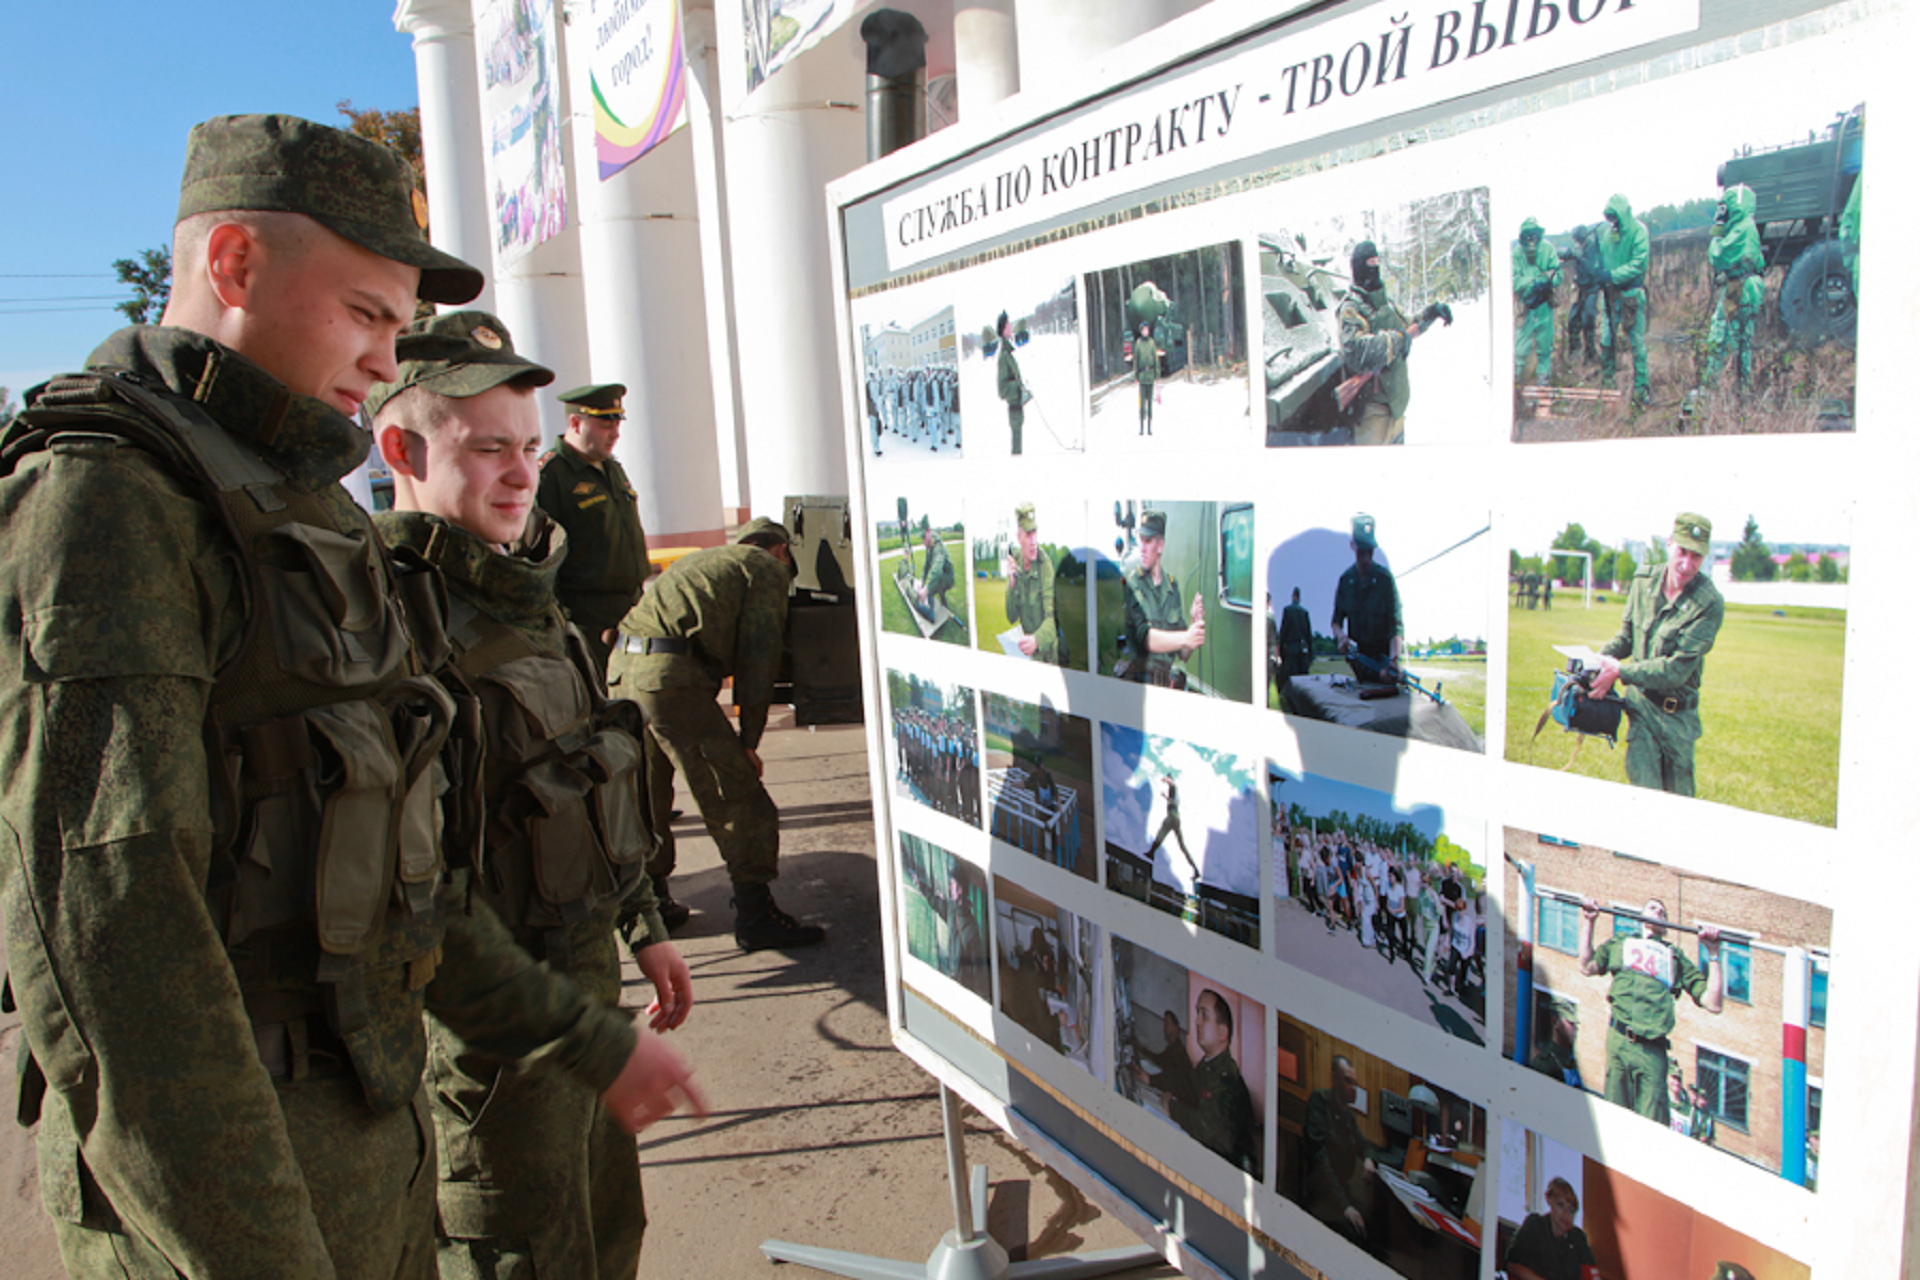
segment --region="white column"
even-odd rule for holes
[[[493,310],[492,253],[477,58],[469,0],[399,0],[392,20],[397,30],[412,35],[419,93],[423,158],[430,205],[430,239],[437,246],[488,273],[488,286],[469,306]]]
[[[564,431],[566,414],[555,397],[564,391],[591,381],[584,282],[582,277],[579,229],[572,227],[499,270],[494,286],[494,311],[508,326],[517,352],[554,370],[555,382],[538,392],[543,442],[549,443]]]
[[[747,503],[754,514],[780,518],[784,496],[848,492],[840,372],[834,320],[836,300],[830,275],[824,184],[865,163],[865,131],[862,111],[823,106],[828,102],[859,104],[864,99],[865,51],[856,38],[827,40],[783,69],[749,110],[737,110],[724,127],[737,344],[746,443]]]
[[[718,46],[712,9],[683,9],[683,32],[688,65],[687,130],[692,146],[714,420],[722,523],[736,523],[736,513],[745,508],[744,433],[740,408],[742,400],[733,303],[731,257]]]
[[[625,383],[628,419],[615,452],[638,493],[640,516],[652,545],[711,545],[723,540],[713,386],[710,374],[693,140],[684,128],[606,181],[599,181],[591,112],[572,111],[572,170],[579,206],[580,264],[591,381]],[[577,23],[567,28],[570,69],[566,76],[574,104],[591,101],[587,49],[591,24]]]
[[[1205,0],[1027,0],[1017,6],[1019,84],[1031,86],[1054,81],[1107,50],[1131,40],[1199,6]]]
[[[956,86],[961,120],[973,120],[1000,101],[1020,91],[1019,47],[1014,0],[956,0],[953,19]]]

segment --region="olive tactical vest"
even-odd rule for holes
[[[419,1015],[443,932],[434,897],[444,874],[440,805],[453,768],[474,764],[473,711],[425,673],[445,659],[443,587],[423,566],[396,564],[364,518],[329,504],[224,430],[197,405],[119,375],[87,373],[50,381],[0,440],[0,472],[64,437],[137,447],[158,460],[211,508],[238,550],[244,628],[237,650],[216,673],[206,730],[214,837],[207,897],[256,1028],[286,1027],[295,1046],[294,1079],[306,1072],[308,1048],[344,1050],[373,1107],[384,1111],[410,1101],[425,1057]],[[458,724],[468,737],[448,743]]]

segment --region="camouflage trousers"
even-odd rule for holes
[[[778,875],[779,815],[728,718],[710,693],[695,688],[633,692],[647,717],[650,742],[683,777],[735,884],[770,884]],[[672,871],[674,854],[670,831],[649,864],[649,874],[664,875]],[[657,836],[668,825],[671,794],[663,801],[657,790],[653,795]],[[650,786],[658,787],[657,779],[668,771],[655,769],[653,757],[649,757]]]
[[[1627,739],[1624,766],[1630,784],[1686,796],[1695,795],[1694,748],[1703,731],[1697,708],[1668,713],[1656,706],[1638,689],[1626,688]]]
[[[631,1280],[637,1272],[646,1220],[635,1141],[608,1116],[597,1095],[559,1072],[519,1072],[468,1052],[463,1042],[436,1020],[429,1019],[429,1072],[433,1117],[439,1144],[439,1276],[444,1280]],[[619,968],[612,933],[603,927],[589,944],[578,946],[567,972],[583,990],[608,1003],[618,1002]]]
[[[1668,1087],[1668,1054],[1665,1045],[1631,1040],[1610,1024],[1608,1031],[1605,1094],[1607,1100],[1664,1125],[1669,1121]]]
[[[277,1090],[290,1137],[337,1280],[434,1280],[434,1139],[424,1090],[415,1094],[414,1105],[378,1114],[370,1109],[358,1080],[347,1075],[280,1084]],[[70,1275],[135,1280],[177,1280],[179,1272],[155,1244],[129,1222],[106,1230],[56,1219],[55,1226],[63,1261]],[[246,1213],[246,1205],[234,1205],[235,1214]]]
[[[1529,354],[1535,355],[1537,362],[1535,382],[1543,384],[1551,381],[1554,338],[1554,315],[1552,305],[1543,305],[1526,312],[1517,326],[1514,353],[1514,377],[1516,384],[1522,383]]]

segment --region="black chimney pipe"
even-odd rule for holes
[[[885,8],[873,11],[863,21],[859,30],[868,47],[866,104],[868,161],[875,160],[915,141],[926,134],[925,93],[925,48],[928,38],[924,25],[912,14]]]

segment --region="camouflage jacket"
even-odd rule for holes
[[[1700,691],[1706,656],[1714,646],[1725,615],[1724,597],[1704,573],[1697,575],[1676,600],[1667,601],[1664,590],[1665,563],[1639,570],[1631,582],[1619,632],[1600,652],[1621,662],[1620,682],[1659,698]]]
[[[641,654],[617,644],[609,669],[624,693],[696,688],[718,692],[722,682],[731,676],[740,740],[752,751],[763,733],[782,658],[791,577],[781,562],[756,546],[734,545],[700,550],[675,561],[619,625],[623,638],[678,638],[688,642],[688,654]]]
[[[1056,664],[1062,661],[1060,638],[1055,613],[1055,588],[1056,570],[1051,554],[1041,547],[1031,568],[1022,568],[1008,583],[1005,600],[1005,607],[1009,622],[1019,625],[1025,635],[1035,636],[1037,642],[1034,660]]]
[[[1338,310],[1345,375],[1351,377],[1374,374],[1354,402],[1358,408],[1374,402],[1386,404],[1393,419],[1403,418],[1410,399],[1410,382],[1405,361],[1409,351],[1404,330],[1411,326],[1401,312],[1389,299],[1384,289],[1368,293],[1355,289],[1342,301]]]
[[[243,649],[249,553],[234,544],[213,497],[102,418],[97,434],[81,424],[15,461],[0,483],[6,533],[0,558],[6,678],[0,682],[0,814],[9,850],[0,867],[10,981],[35,1069],[23,1081],[23,1103],[38,1096],[43,1199],[55,1217],[96,1226],[128,1218],[189,1274],[328,1277],[333,1275],[242,993],[260,984],[291,1000],[311,998],[314,973],[271,972],[270,956],[227,947],[210,895],[210,871],[233,853],[215,846],[215,830],[231,827],[214,789],[250,761],[209,759],[209,709],[227,663]],[[599,1091],[613,1081],[633,1044],[633,1028],[528,960],[485,909],[466,912],[460,871],[417,913],[391,906],[364,954],[377,959],[397,937],[415,962],[365,969],[370,1064],[354,1061],[369,1095],[412,1097],[424,1055],[422,1002],[503,1057],[547,1056]],[[91,356],[90,367],[126,369],[147,387],[185,398],[326,510],[336,530],[378,544],[337,480],[367,455],[368,435],[322,402],[292,394],[257,366],[211,340],[177,328],[135,328],[118,333]]]

